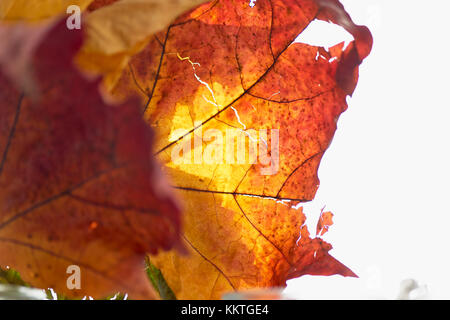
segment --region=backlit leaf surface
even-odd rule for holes
[[[116,292],[126,292],[135,298],[155,298],[154,293],[146,276],[144,262],[145,253],[155,253],[160,249],[179,247],[180,213],[171,191],[152,155],[153,133],[142,119],[136,98],[121,105],[109,105],[103,101],[98,91],[99,80],[89,80],[73,66],[73,57],[82,44],[81,31],[69,31],[62,20],[59,24],[30,28],[16,25],[1,28],[2,50],[0,54],[0,267],[10,266],[19,271],[25,281],[36,287],[53,288],[56,292],[79,297],[86,295],[101,298]],[[72,265],[81,267],[81,288],[72,290],[67,285],[67,268]],[[27,71],[28,77],[17,77]]]
[[[372,39],[368,28],[354,24],[340,3],[334,0],[258,0],[253,8],[248,1],[224,0],[209,2],[182,16],[164,31],[156,35],[140,53],[133,57],[113,92],[118,98],[140,93],[145,120],[156,130],[156,154],[163,164],[184,204],[185,225],[183,239],[191,255],[185,256],[174,252],[162,253],[150,259],[160,270],[177,297],[198,299],[219,298],[224,292],[257,287],[284,286],[288,279],[306,274],[356,276],[353,272],[327,253],[332,247],[319,237],[311,238],[305,224],[305,216],[301,203],[313,200],[319,184],[317,172],[320,161],[333,137],[339,115],[347,108],[346,97],[352,94],[357,82],[359,65],[370,52]],[[342,25],[356,39],[345,47],[342,43],[328,49],[293,42],[316,18]],[[238,152],[220,141],[225,139],[228,129],[245,137],[246,159],[239,163]],[[253,163],[248,160],[250,139],[256,139],[269,160]],[[186,161],[174,161],[183,146],[192,146]],[[270,136],[274,129],[279,131],[279,148],[273,149],[274,141]],[[205,161],[208,155],[218,161]],[[267,130],[267,135],[261,134],[259,130]]]

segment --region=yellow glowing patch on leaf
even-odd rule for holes
[[[189,106],[185,105],[177,105],[176,113],[175,114],[173,119],[173,123],[170,134],[169,139],[170,142],[178,140],[181,136],[187,133],[192,126],[192,123],[186,122],[186,119],[189,119],[190,115],[189,114]]]
[[[320,161],[333,137],[339,115],[347,109],[346,97],[352,93],[358,79],[358,66],[371,50],[372,38],[367,28],[355,25],[338,0],[258,0],[253,8],[244,0],[222,0],[210,2],[177,19],[170,27],[152,37],[144,49],[133,57],[112,92],[116,97],[139,94],[142,100],[144,118],[156,131],[155,152],[171,179],[171,183],[183,201],[184,224],[183,241],[190,255],[167,252],[151,258],[179,299],[219,299],[224,292],[259,287],[285,287],[286,280],[306,274],[356,276],[353,272],[327,253],[333,248],[319,237],[311,238],[304,224],[306,217],[300,204],[314,199],[319,183],[317,172]],[[315,18],[343,25],[355,38],[345,49],[340,46],[326,49],[292,42]],[[258,144],[258,162],[238,161],[241,155],[226,143],[220,144],[230,130],[242,134],[251,130]],[[187,163],[178,162],[174,157],[186,142],[192,145]],[[217,152],[223,151],[217,162],[207,162],[209,148],[214,146],[213,134],[218,140]],[[250,140],[246,135],[245,146],[239,149],[250,153]],[[185,132],[174,141],[176,129]],[[200,144],[194,147],[196,137],[203,137]],[[315,59],[318,52],[328,59]],[[197,154],[201,162],[194,161]]]
[[[40,288],[53,288],[57,293],[80,298],[87,295],[98,298],[118,292],[126,292],[132,298],[156,298],[145,274],[143,263],[145,254],[179,245],[180,213],[176,200],[169,195],[170,189],[151,154],[153,134],[141,117],[138,100],[134,99],[120,105],[104,102],[98,91],[98,80],[88,79],[73,66],[74,54],[82,44],[83,36],[81,30],[68,30],[63,18],[57,24],[49,23],[39,28],[22,25],[0,27],[0,35],[5,51],[14,51],[23,61],[0,54],[0,147],[2,158],[0,165],[0,267],[13,266],[30,285]],[[32,77],[26,79],[33,84],[35,96],[23,91],[25,86],[30,84],[21,77],[15,78],[15,73],[5,73],[5,65],[13,65],[18,63],[22,65],[10,68],[33,70]],[[68,268],[72,265],[79,266],[81,274],[81,287],[75,288],[68,286]]]

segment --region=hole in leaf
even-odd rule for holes
[[[353,36],[349,33],[343,28],[337,25],[323,21],[319,20],[313,20],[310,24],[297,38],[295,41],[296,42],[304,43],[313,46],[323,47],[327,49],[335,45],[345,41],[344,49],[353,40]]]

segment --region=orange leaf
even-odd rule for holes
[[[87,10],[91,12],[85,16],[84,22],[86,33],[86,40],[77,57],[78,64],[84,69],[104,76],[103,83],[108,90],[115,85],[123,70],[127,65],[130,57],[142,50],[154,33],[162,30],[180,14],[204,2],[204,0],[122,0],[118,1],[110,0],[95,0]]]
[[[179,210],[157,164],[151,154],[153,134],[141,117],[136,98],[117,107],[105,104],[98,91],[99,80],[88,80],[75,69],[72,61],[83,40],[80,31],[69,31],[63,21],[55,25],[33,28],[17,26],[0,29],[2,48],[0,57],[0,267],[10,266],[18,270],[26,281],[37,287],[51,288],[71,296],[87,296],[102,297],[120,291],[129,293],[134,298],[155,297],[144,271],[144,254],[180,246],[179,238],[180,222]],[[81,290],[70,290],[66,285],[67,267],[74,264],[81,268]],[[16,77],[27,69],[31,78]]]
[[[333,223],[332,219],[333,215],[331,212],[324,212],[322,211],[320,215],[319,220],[317,224],[316,231],[316,236],[322,236],[327,232],[329,228]]]
[[[139,93],[143,102],[146,119],[156,131],[156,152],[185,203],[185,221],[184,240],[191,253],[186,257],[174,252],[164,253],[152,258],[178,297],[199,299],[218,298],[226,291],[259,287],[284,286],[287,279],[306,274],[356,276],[353,272],[328,254],[332,246],[318,238],[310,239],[301,203],[313,200],[319,184],[317,170],[321,159],[333,137],[339,115],[347,109],[346,96],[352,93],[358,79],[358,66],[370,51],[372,40],[369,29],[354,24],[340,3],[334,0],[258,0],[253,8],[244,0],[212,1],[182,16],[163,32],[156,35],[144,50],[133,58],[113,92],[118,97]],[[343,44],[327,49],[292,42],[316,18],[331,21],[345,27],[356,38],[344,50]],[[229,131],[245,141],[242,145],[225,143]],[[257,141],[258,158],[249,157]]]

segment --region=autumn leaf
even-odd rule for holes
[[[83,50],[96,52],[111,55],[119,53],[128,50],[154,33],[163,29],[174,19],[183,12],[205,1],[199,0],[181,0],[168,2],[159,0],[123,0],[119,1],[110,1],[106,4],[98,4],[96,0],[89,8],[94,8],[97,3],[96,11],[90,13],[86,18],[87,39]]]
[[[156,131],[156,153],[184,203],[184,241],[191,254],[185,257],[175,252],[162,253],[151,258],[179,299],[218,299],[224,292],[260,287],[281,287],[286,285],[286,280],[306,274],[356,276],[327,252],[333,248],[319,237],[311,238],[305,223],[306,217],[300,204],[313,200],[319,184],[317,170],[322,157],[333,137],[339,115],[347,109],[346,96],[352,94],[357,82],[359,65],[370,52],[372,39],[367,27],[355,25],[340,3],[334,0],[304,0],[298,1],[258,0],[253,8],[247,1],[225,0],[206,3],[179,18],[164,31],[155,35],[147,46],[132,59],[113,91],[116,97],[124,98],[131,94],[140,94],[145,119]],[[328,49],[292,42],[317,18],[343,26],[356,39],[345,47],[344,42]],[[227,131],[237,135],[227,142]]]
[[[253,7],[246,1],[224,1],[207,3],[184,15],[162,32],[149,39],[150,29],[140,33],[139,24],[108,29],[113,38],[100,35],[90,51],[86,45],[76,61],[85,69],[107,74],[107,89],[116,84],[116,76],[122,76],[112,92],[122,98],[137,94],[141,96],[145,120],[156,129],[156,153],[184,202],[185,222],[183,241],[191,254],[185,257],[174,251],[151,258],[178,298],[217,298],[227,291],[259,287],[284,286],[287,279],[306,274],[355,276],[350,270],[328,254],[331,246],[319,237],[310,238],[301,204],[313,199],[318,186],[317,167],[334,134],[338,117],[347,107],[345,99],[356,87],[359,65],[370,52],[372,41],[368,28],[355,25],[337,0],[268,1],[258,0]],[[4,73],[0,78],[5,91],[2,101],[8,108],[0,111],[0,145],[5,149],[0,170],[0,203],[5,207],[6,223],[0,224],[0,239],[6,239],[9,261],[35,283],[53,283],[55,277],[64,274],[68,259],[62,253],[74,251],[92,287],[75,293],[95,295],[110,289],[125,288],[136,297],[145,297],[149,293],[138,267],[144,252],[155,253],[157,247],[170,248],[177,239],[178,217],[164,182],[149,159],[150,139],[137,118],[126,112],[128,103],[110,113],[104,104],[100,117],[89,116],[91,93],[58,69],[69,64],[76,49],[71,44],[63,49],[35,32],[13,61],[3,58],[15,55],[0,53]],[[328,50],[292,42],[316,18],[340,24],[353,34],[355,40],[346,47],[340,44]],[[115,7],[131,1],[95,1],[88,9],[92,18]],[[54,219],[54,208],[70,212],[76,226]],[[78,131],[80,122],[95,133],[92,141]],[[229,130],[236,135],[236,145],[223,144]],[[117,158],[132,163],[120,172],[116,173]],[[33,41],[47,47],[45,59],[34,48]],[[50,261],[58,266],[56,271],[43,270],[42,261]],[[117,10],[103,21],[122,22]],[[36,112],[37,105],[51,105],[50,112]],[[331,221],[319,220],[321,236]],[[20,147],[13,153],[15,136],[22,136]],[[105,253],[105,262],[92,258],[100,251]],[[147,210],[161,212],[150,217],[141,215]],[[48,76],[42,70],[59,70],[56,75]],[[100,212],[114,218],[99,221]],[[130,56],[145,48],[132,58],[127,69],[123,70]],[[3,170],[11,161],[17,170]],[[100,173],[99,179],[90,180],[91,172]],[[18,82],[26,95],[13,88]],[[43,147],[37,148],[34,141],[43,141]],[[30,54],[34,58],[32,65],[26,61]],[[96,30],[87,23],[85,31]],[[100,233],[100,240],[88,232]],[[145,177],[154,177],[152,186]],[[49,195],[56,190],[64,190],[54,196]],[[56,111],[55,102],[64,106]],[[129,30],[138,30],[138,38]],[[89,249],[79,250],[87,242]],[[24,165],[18,160],[31,159]],[[118,148],[114,158],[111,148]],[[189,156],[179,159],[180,152]],[[32,277],[37,266],[38,277]]]
[[[73,59],[83,40],[82,33],[76,30],[68,31],[64,21],[37,27],[14,25],[0,28],[2,42],[0,60],[0,267],[11,266],[19,272],[25,281],[35,287],[52,288],[57,292],[72,297],[92,296],[101,298],[116,292],[126,292],[135,298],[156,298],[145,273],[144,254],[179,247],[180,213],[171,191],[151,153],[153,134],[143,120],[135,98],[121,105],[109,105],[103,101],[98,91],[99,79],[89,80],[74,67]],[[72,290],[67,285],[67,268],[73,264],[81,268],[81,288]],[[21,71],[28,70],[31,77],[25,85],[24,79],[15,77]]]
[[[154,33],[163,29],[179,15],[189,9],[205,1],[203,0],[178,0],[174,1],[160,0],[122,0],[118,1],[106,0],[95,0],[88,9],[91,13],[85,16],[84,22],[87,34],[85,43],[77,59],[80,66],[85,69],[105,76],[104,83],[107,88],[114,86],[122,71],[126,67],[130,57],[142,50]]]
[[[102,7],[107,6],[116,2],[120,0],[93,0],[89,6],[88,5],[87,11],[91,12],[97,10]]]
[[[2,0],[0,3],[0,20],[11,21],[23,20],[30,21],[38,21],[56,16],[56,15],[65,14],[69,6],[74,5],[78,6],[83,10],[94,0]]]
[[[180,14],[205,1],[203,0],[177,0],[173,1],[161,0],[78,0],[74,1],[58,0],[3,0],[0,4],[0,20],[9,21],[40,21],[60,15],[66,14],[67,8],[74,5],[87,12],[82,19],[86,32],[86,39],[77,59],[79,65],[85,69],[104,76],[104,84],[108,89],[113,86],[122,71],[126,66],[130,57],[140,51],[154,33],[163,29]]]

